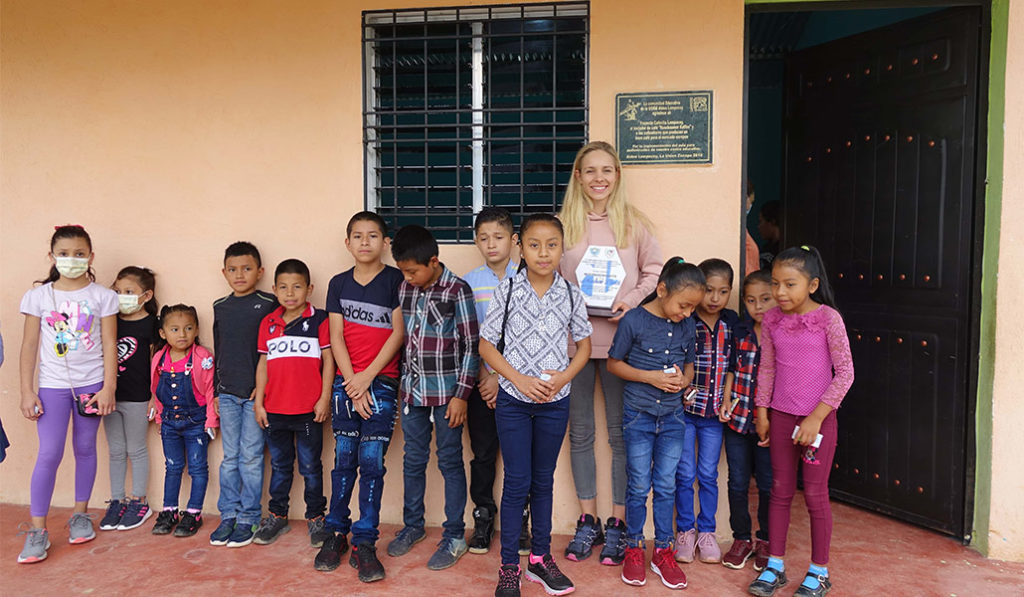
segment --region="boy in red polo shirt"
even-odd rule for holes
[[[259,362],[257,366],[254,415],[266,434],[271,460],[269,516],[262,521],[254,539],[256,544],[269,544],[288,531],[289,494],[291,489],[295,457],[304,480],[307,526],[312,546],[319,547],[330,534],[324,528],[324,511],[327,504],[323,489],[323,469],[321,459],[323,437],[322,422],[327,419],[334,372],[334,361],[331,353],[327,313],[312,306],[307,299],[313,288],[308,267],[301,260],[289,259],[280,263],[275,271],[274,292],[281,305],[261,321],[258,338]]]

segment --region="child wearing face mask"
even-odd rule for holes
[[[18,563],[33,563],[45,560],[50,543],[47,528],[47,516],[55,484],[57,469],[63,457],[69,421],[74,423],[73,441],[75,460],[75,502],[73,514],[67,525],[70,544],[85,543],[95,538],[95,530],[87,509],[96,475],[96,439],[101,416],[114,410],[117,381],[116,320],[119,300],[114,292],[97,284],[91,268],[93,257],[91,238],[82,226],[57,226],[50,242],[51,269],[48,276],[24,295],[19,309],[26,318],[20,358],[21,413],[38,424],[39,450],[30,485],[31,525],[23,532],[26,536],[24,548],[18,557]]]
[[[127,266],[119,272],[112,287],[118,294],[120,312],[117,319],[118,384],[115,409],[103,419],[109,450],[111,495],[106,513],[100,524],[100,530],[130,530],[140,526],[153,514],[147,502],[147,485],[149,474],[147,439],[151,408],[150,377],[149,367],[156,330],[158,304],[155,295],[155,277],[152,271],[145,267]],[[132,492],[126,495],[125,482],[129,458],[132,466]]]

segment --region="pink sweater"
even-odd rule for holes
[[[758,407],[767,407],[797,416],[807,416],[821,403],[826,403],[834,409],[838,408],[854,380],[854,372],[848,337],[841,314],[824,304],[813,311],[803,314],[785,314],[777,307],[766,313],[762,324],[761,353],[755,402]]]
[[[635,243],[625,248],[618,248],[619,257],[626,272],[623,283],[616,297],[616,302],[622,301],[632,308],[638,306],[641,300],[654,290],[663,265],[661,250],[656,238],[648,229],[641,227]],[[614,246],[616,242],[607,215],[589,213],[588,218],[588,227],[582,239],[573,247],[566,250],[562,257],[559,269],[561,275],[575,285],[579,285],[575,272],[589,245]],[[594,317],[589,319],[593,326],[591,358],[606,359],[618,324],[609,322],[607,318]],[[570,345],[570,355],[574,354],[576,348]]]

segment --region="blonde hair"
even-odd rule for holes
[[[577,175],[581,168],[581,163],[585,156],[594,151],[603,151],[612,157],[617,175],[615,183],[611,191],[606,208],[610,225],[618,248],[626,248],[631,244],[640,228],[651,229],[651,222],[644,214],[629,203],[627,199],[620,160],[613,146],[603,141],[594,141],[582,147],[576,155],[573,165],[573,170],[558,217],[564,225],[564,243],[567,248],[573,247],[583,239],[588,225],[587,214],[593,210],[593,203],[584,191]]]

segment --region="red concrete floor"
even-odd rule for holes
[[[402,558],[391,558],[382,553],[396,526],[384,526],[380,550],[388,578],[372,585],[361,584],[346,563],[331,573],[315,572],[311,566],[316,550],[309,546],[303,521],[292,521],[292,531],[270,546],[252,545],[237,549],[209,546],[208,535],[219,521],[207,517],[199,535],[186,539],[150,535],[151,521],[138,530],[102,532],[91,543],[75,546],[66,543],[67,531],[62,527],[71,511],[56,508],[51,511],[51,547],[48,560],[27,566],[15,563],[24,538],[16,535],[18,523],[28,520],[28,507],[0,504],[0,595],[140,595],[226,597],[257,595],[436,596],[493,594],[499,560],[496,548],[486,555],[466,554],[454,568],[435,573],[424,566],[441,534],[439,528],[429,528],[427,539]],[[835,596],[899,595],[904,596],[1024,596],[1024,565],[990,560],[948,538],[842,504],[833,504],[834,526],[831,570]],[[619,568],[602,567],[594,557],[582,563],[569,563],[560,556],[570,538],[558,535],[553,543],[558,564],[577,585],[576,594],[609,597],[672,594],[650,573],[645,587],[630,587],[619,581]],[[751,568],[736,572],[717,565],[695,563],[683,566],[690,583],[685,595],[742,595],[754,574]],[[795,589],[809,561],[808,521],[798,497],[787,564],[794,579],[779,595],[788,597]],[[539,585],[524,581],[523,596],[534,597],[545,595]],[[730,545],[726,532],[718,533],[725,549]]]

